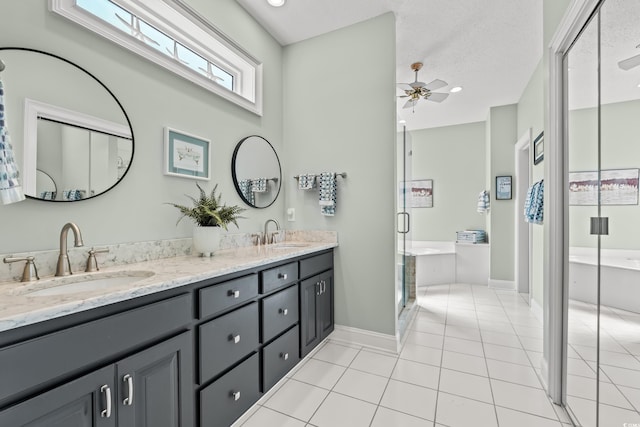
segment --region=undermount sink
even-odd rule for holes
[[[37,289],[31,290],[23,294],[30,296],[46,296],[61,295],[114,288],[133,283],[152,276],[156,273],[149,271],[125,271],[123,272],[108,272],[85,275],[69,276],[45,280],[39,283]]]
[[[280,243],[278,243],[270,245],[271,248],[276,249],[283,249],[300,248],[309,246],[309,244],[305,243],[284,242]]]

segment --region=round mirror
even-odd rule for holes
[[[237,144],[232,157],[232,175],[235,187],[242,200],[250,206],[257,208],[265,208],[273,204],[277,198],[281,187],[281,172],[280,161],[274,148],[267,140],[260,136],[254,135],[243,139]]]
[[[26,195],[31,198],[48,201],[65,202],[88,199],[104,193],[114,187],[123,177],[129,169],[134,153],[133,131],[126,113],[111,91],[99,80],[82,68],[59,56],[27,48],[0,48],[0,57],[6,67],[1,75],[4,85],[5,112],[14,150],[18,157],[23,159],[23,164],[19,166],[22,186]]]

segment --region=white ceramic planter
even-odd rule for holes
[[[192,252],[195,254],[199,254],[204,257],[211,257],[215,251],[219,249],[221,233],[221,227],[208,227],[194,226],[193,231],[193,244]]]

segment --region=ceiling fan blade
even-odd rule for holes
[[[410,84],[406,83],[397,83],[397,87],[403,91],[413,91],[413,87]]]
[[[415,106],[418,100],[410,99],[404,104],[403,109],[411,108]]]
[[[435,102],[439,102],[437,103],[444,101],[450,95],[447,93],[431,93],[427,100]]]
[[[640,65],[640,55],[637,55],[632,57],[625,60],[623,60],[619,62],[618,63],[619,68],[626,71],[636,67]]]
[[[444,81],[437,79],[436,79],[426,85],[425,88],[431,91],[437,90],[444,87],[448,85],[448,83]]]

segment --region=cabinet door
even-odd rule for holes
[[[318,309],[317,300],[319,297],[320,288],[319,281],[319,276],[314,276],[301,282],[300,287],[300,355],[301,358],[307,355],[320,341],[318,318]]]
[[[320,341],[321,341],[333,331],[334,327],[334,306],[333,283],[333,270],[321,273],[319,278],[320,284],[320,292],[318,306],[318,317]]]
[[[116,424],[115,420],[116,408],[114,381],[114,366],[109,366],[58,387],[0,412],[0,426],[23,427],[114,427]]]
[[[186,332],[125,359],[116,364],[118,388],[118,427],[176,427],[193,425],[193,403],[191,389],[193,382],[192,367],[192,347],[190,343],[191,332]]]

